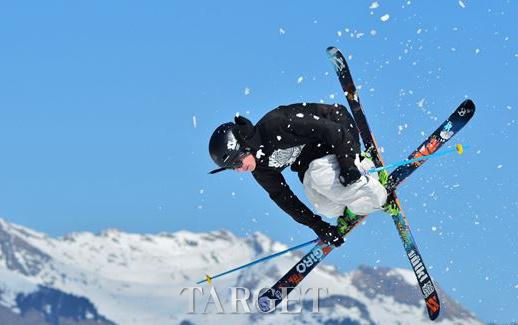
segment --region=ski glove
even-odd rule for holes
[[[369,159],[360,160],[360,157],[357,153],[356,155],[353,166],[350,166],[346,169],[341,171],[339,178],[340,183],[344,186],[347,186],[354,183],[359,180],[362,175],[367,173],[369,169],[375,167],[373,162]]]
[[[333,246],[338,247],[344,243],[343,237],[338,230],[337,226],[330,225],[329,223],[320,220],[314,224],[310,226],[311,228],[324,243],[331,245],[335,245]]]
[[[362,175],[356,166],[351,166],[346,169],[342,169],[339,176],[339,180],[342,185],[345,186],[352,184],[358,180]]]

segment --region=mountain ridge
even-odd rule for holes
[[[336,324],[411,324],[428,322],[424,305],[411,270],[364,266],[347,273],[339,272],[334,266],[323,264],[313,271],[301,285],[301,289],[324,287],[329,288],[329,294],[321,298],[322,312],[310,313],[312,301],[301,299],[303,313],[286,315],[278,312],[271,314],[218,314],[211,308],[207,314],[188,314],[189,296],[180,294],[183,288],[190,287],[207,273],[214,274],[263,256],[286,249],[286,245],[274,241],[262,233],[257,232],[247,237],[239,237],[226,230],[197,233],[184,230],[172,233],[146,234],[125,233],[116,229],[108,229],[96,234],[89,232],[76,232],[56,238],[0,219],[0,305],[5,315],[7,310],[15,316],[36,315],[52,324],[72,324],[94,320],[104,324],[198,324],[205,323],[224,324],[230,321],[234,324],[293,322]],[[243,287],[256,294],[260,288],[269,287],[300,259],[300,253],[289,253],[273,261],[264,263],[217,280],[214,285],[224,294],[221,299],[226,306],[231,299],[224,288]],[[444,308],[437,324],[482,324],[474,315],[440,291]],[[69,310],[60,309],[55,304],[56,296],[66,300],[70,306]],[[197,303],[203,305],[209,296],[203,295]],[[211,288],[204,286],[205,294]]]

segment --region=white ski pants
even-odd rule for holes
[[[345,187],[339,182],[340,168],[336,155],[328,155],[311,162],[308,169],[304,175],[303,183],[305,194],[318,213],[328,217],[334,217],[343,215],[346,206],[354,213],[358,215],[367,215],[375,211],[381,210],[387,199],[387,190],[379,183],[377,173],[361,176],[358,181]],[[374,167],[373,162],[365,158],[361,162],[357,155],[355,162],[356,167],[362,172]]]

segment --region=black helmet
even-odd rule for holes
[[[209,152],[212,159],[220,168],[209,172],[212,174],[228,169],[240,168],[242,165],[241,158],[250,151],[240,144],[232,131],[235,125],[234,123],[230,122],[221,125],[215,130],[210,139],[209,144]]]

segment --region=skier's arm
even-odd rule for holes
[[[287,184],[282,174],[278,171],[266,169],[260,169],[258,168],[252,173],[257,182],[268,192],[269,196],[282,210],[288,214],[297,222],[311,227],[316,222],[321,221],[321,217],[315,214],[303,203],[299,199],[291,190]]]

